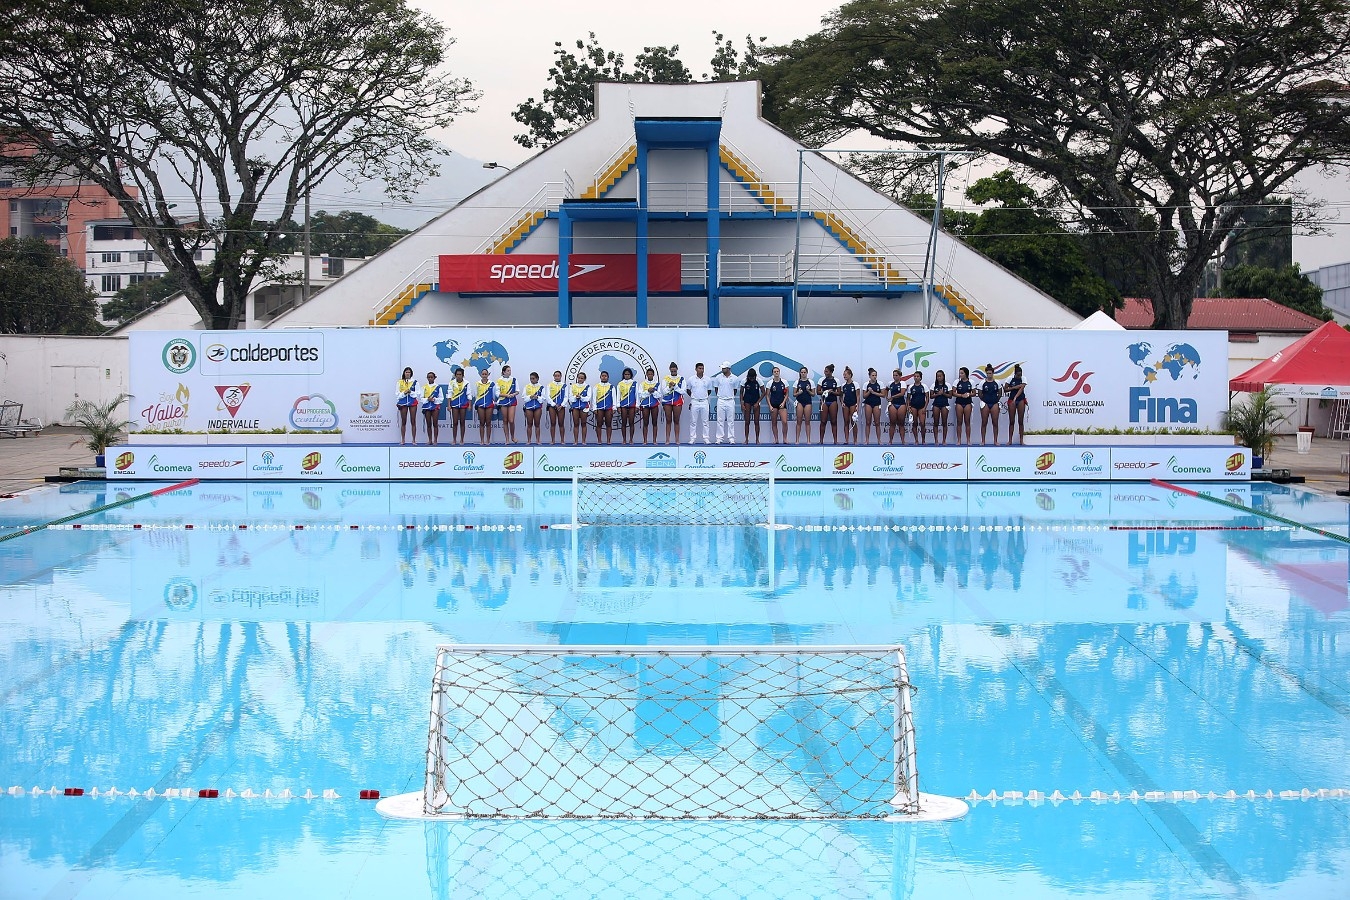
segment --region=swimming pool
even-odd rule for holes
[[[780,484],[776,510],[789,530],[600,527],[577,535],[549,527],[569,519],[568,484],[211,484],[160,495],[0,543],[0,791],[0,896],[217,896],[830,896],[1343,896],[1350,853],[1350,689],[1346,544],[1217,503],[1146,485]],[[446,642],[580,644],[904,644],[914,682],[922,789],[972,799],[969,815],[949,824],[593,822],[413,823],[386,821],[358,793],[416,791],[422,778],[433,648]],[[157,485],[81,484],[0,501],[0,535],[136,495]],[[1346,504],[1274,485],[1224,486],[1218,497],[1347,535]]]

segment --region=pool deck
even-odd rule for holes
[[[0,494],[12,494],[42,485],[47,476],[56,476],[62,467],[92,465],[92,455],[78,442],[81,434],[79,429],[55,426],[44,429],[40,435],[18,438],[0,438]],[[1350,449],[1350,442],[1323,438],[1315,438],[1309,453],[1301,455],[1296,452],[1296,438],[1291,435],[1280,438],[1268,465],[1290,470],[1291,474],[1305,477],[1305,487],[1322,493],[1334,495],[1335,490],[1350,488],[1350,479],[1340,471],[1341,454]]]

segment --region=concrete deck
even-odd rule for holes
[[[80,440],[82,433],[79,429],[56,426],[47,428],[39,435],[20,438],[0,438],[0,494],[9,494],[41,486],[48,475],[56,475],[61,467],[92,465],[93,457]],[[1286,468],[1294,475],[1302,475],[1306,480],[1305,487],[1332,495],[1338,489],[1350,489],[1350,479],[1340,469],[1341,454],[1350,450],[1350,442],[1315,437],[1309,454],[1300,455],[1296,451],[1296,440],[1293,435],[1280,439],[1272,456],[1267,462],[1267,467]]]

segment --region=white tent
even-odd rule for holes
[[[1099,310],[1074,326],[1072,330],[1104,330],[1108,331],[1125,330],[1122,326],[1103,311]]]

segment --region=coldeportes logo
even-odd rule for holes
[[[775,461],[775,468],[778,472],[785,473],[814,473],[818,474],[822,472],[822,467],[819,465],[808,465],[788,464],[786,454],[781,454]]]
[[[348,463],[345,454],[340,454],[336,462],[336,466],[339,471],[348,474],[383,474],[383,467],[377,464],[355,465]]]
[[[1035,463],[1036,472],[1044,472],[1051,469],[1055,465],[1056,455],[1051,451],[1045,451],[1038,456]]]
[[[524,456],[522,452],[518,450],[510,453],[504,458],[502,466],[503,470],[513,472],[519,469],[522,465],[524,460]]]
[[[854,453],[846,451],[835,456],[833,463],[833,467],[836,472],[841,472],[848,469],[854,463]]]
[[[115,471],[121,472],[125,471],[133,466],[135,461],[134,453],[130,451],[125,451],[117,456],[114,465]]]
[[[292,426],[298,430],[331,430],[337,427],[338,419],[335,404],[319,393],[296,398],[289,416]]]
[[[206,359],[213,364],[220,364],[226,362],[282,363],[299,362],[313,363],[319,360],[320,354],[318,346],[303,346],[297,341],[293,346],[268,346],[260,342],[249,343],[241,346],[228,347],[220,343],[213,343],[205,348]]]
[[[1082,360],[1076,360],[1069,364],[1062,376],[1051,379],[1055,383],[1064,385],[1069,389],[1058,392],[1059,396],[1067,398],[1076,396],[1080,393],[1087,395],[1092,393],[1092,388],[1087,379],[1095,373],[1091,371],[1080,372],[1078,367],[1082,364]]]
[[[162,360],[165,367],[173,374],[183,374],[192,369],[196,360],[196,350],[194,345],[188,340],[181,338],[175,338],[166,343],[162,352]]]
[[[1225,468],[1227,472],[1237,472],[1242,468],[1246,460],[1246,455],[1241,452],[1235,452],[1228,457],[1225,463]]]

